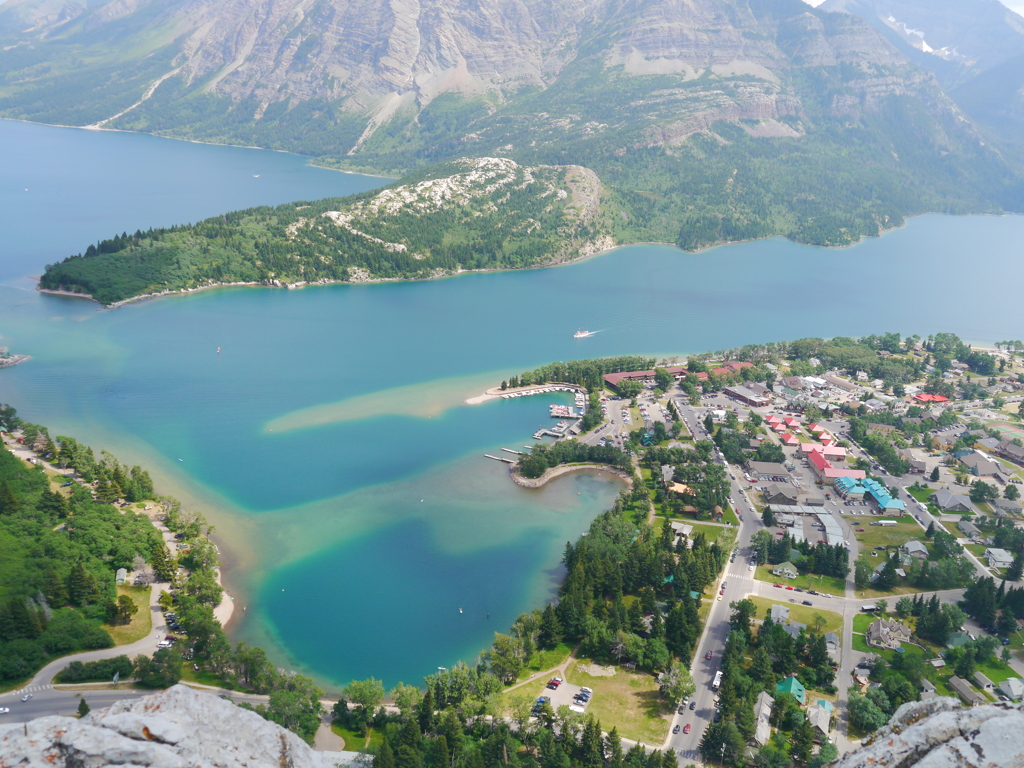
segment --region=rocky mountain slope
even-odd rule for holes
[[[899,224],[909,212],[1024,209],[1024,186],[1018,166],[991,146],[941,88],[934,74],[916,64],[858,15],[813,9],[799,0],[478,0],[229,0],[110,0],[89,5],[58,0],[12,0],[0,8],[0,115],[50,122],[150,131],[197,140],[226,141],[306,153],[329,165],[399,173],[464,156],[505,156],[526,164],[583,165],[599,173],[622,212],[615,225],[619,240],[668,239],[690,248],[726,240],[781,234],[808,242],[839,245]]]
[[[200,288],[214,284],[246,283],[294,287],[315,283],[436,278],[470,269],[517,268],[561,263],[611,246],[611,240],[601,232],[601,184],[594,173],[581,167],[521,166],[505,157],[459,160],[417,174],[375,193],[237,212],[188,226],[118,237],[90,247],[85,254],[48,266],[40,281],[41,288],[89,295],[100,303],[111,304],[142,295]]]

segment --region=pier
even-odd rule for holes
[[[483,455],[487,458],[503,462],[510,464],[516,464],[515,460],[511,459],[512,458],[494,456],[489,454]]]
[[[511,449],[505,448],[501,448],[501,450],[510,453],[518,455],[522,455],[522,452]]]

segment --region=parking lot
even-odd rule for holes
[[[557,711],[560,706],[566,706],[578,712],[584,712],[589,702],[579,702],[575,701],[576,697],[583,691],[583,687],[566,682],[562,682],[557,688],[553,689],[549,687],[545,689],[542,695],[549,697],[552,710]]]

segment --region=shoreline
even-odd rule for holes
[[[590,470],[608,473],[622,480],[630,489],[634,483],[633,476],[620,468],[603,464],[587,463],[579,464],[564,464],[548,469],[538,478],[531,479],[523,477],[518,471],[515,465],[510,465],[509,474],[513,482],[521,487],[534,489],[541,488],[553,479],[578,471]]]
[[[478,405],[496,399],[501,399],[504,395],[519,394],[531,395],[555,387],[565,387],[577,392],[587,394],[587,389],[573,384],[554,382],[549,382],[542,384],[523,387],[501,389],[501,386],[488,388],[484,393],[465,399],[464,404],[469,405]]]

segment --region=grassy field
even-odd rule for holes
[[[869,625],[882,616],[880,615],[864,613],[860,613],[853,618],[853,631],[856,633],[865,634]]]
[[[183,661],[181,676],[182,681],[191,682],[209,686],[222,688],[226,690],[233,690],[242,691],[243,689],[230,683],[212,672],[205,670],[201,670],[197,671],[193,669],[193,662]]]
[[[141,586],[117,585],[117,596],[126,595],[131,598],[138,609],[128,625],[103,625],[103,628],[107,631],[118,646],[133,643],[146,637],[152,629],[152,616],[149,603],[151,586]]]
[[[921,502],[927,504],[931,496],[935,493],[935,489],[926,488],[922,488],[907,488],[908,491],[912,497]]]
[[[332,732],[344,740],[344,747],[345,751],[367,752],[383,743],[383,734],[372,727],[368,728],[366,735],[360,735],[342,727],[336,723],[332,723],[331,728]]]
[[[601,722],[603,729],[607,731],[614,725],[622,737],[657,746],[663,742],[667,732],[669,717],[663,702],[659,697],[657,685],[653,677],[617,669],[613,676],[593,676],[580,670],[588,665],[578,663],[570,666],[567,677],[571,683],[592,688],[595,693],[586,711]]]
[[[755,577],[759,580],[771,583],[781,583],[786,586],[800,587],[804,589],[812,589],[838,596],[845,596],[846,580],[814,574],[799,574],[796,579],[789,580],[782,577],[774,577],[771,572],[772,565],[763,565],[757,567],[755,571]]]
[[[806,606],[790,603],[786,600],[772,600],[768,598],[756,596],[746,598],[757,606],[756,615],[758,619],[763,619],[772,605],[783,605],[790,608],[790,620],[805,624],[810,629],[815,628],[815,617],[820,616],[826,619],[822,629],[822,633],[833,632],[842,637],[843,616],[835,612],[824,610],[816,606]]]
[[[913,594],[921,592],[920,588],[909,585],[900,585],[889,591],[881,591],[868,588],[855,590],[855,598],[867,601],[878,599],[890,599],[890,608],[894,607],[895,601],[889,598],[895,598],[902,595]],[[865,557],[873,567],[882,561],[877,558]]]
[[[518,677],[517,682],[521,682],[538,672],[548,670],[561,665],[570,654],[573,646],[566,643],[562,643],[552,649],[543,651],[537,651],[530,660]]]
[[[870,549],[876,546],[898,546],[911,539],[924,540],[924,531],[912,517],[907,516],[901,519],[897,518],[882,518],[886,519],[895,519],[897,524],[891,527],[873,526],[869,524],[869,520],[878,521],[873,518],[864,518],[864,524],[860,526],[866,530],[862,533],[854,533],[863,548]]]
[[[737,529],[718,525],[712,525],[693,523],[694,533],[703,533],[709,544],[718,541],[722,546],[731,547],[736,537]]]
[[[861,634],[854,634],[852,638],[852,650],[864,653],[875,653],[878,649],[871,648],[867,645],[865,636]]]

